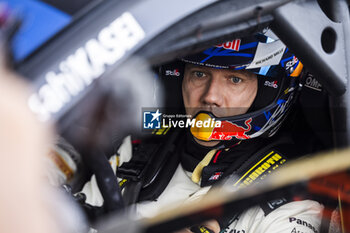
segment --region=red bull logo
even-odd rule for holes
[[[237,139],[248,139],[251,137],[245,134],[252,129],[251,124],[252,118],[247,119],[244,123],[246,127],[243,127],[228,121],[215,121],[211,116],[206,113],[199,113],[193,121],[191,127],[191,131],[192,135],[198,139],[205,141],[218,140],[230,140],[234,137]],[[202,122],[206,121],[213,124],[196,124],[202,121]]]
[[[231,50],[239,51],[241,40],[239,39],[235,39],[237,40],[228,41],[224,43],[216,45],[216,47],[222,47],[226,49]]]
[[[246,128],[243,127],[233,123],[226,121],[222,121],[221,123],[221,127],[215,127],[212,132],[211,137],[210,135],[209,140],[230,140],[234,137],[237,139],[249,139],[250,137],[251,136],[245,134],[251,130],[251,126],[250,124],[252,120],[252,118],[248,118],[245,122],[244,121]]]

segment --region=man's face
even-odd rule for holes
[[[186,64],[182,86],[183,99],[187,114],[194,116],[198,111],[203,110],[211,112],[217,117],[235,116],[235,115],[245,114],[253,102],[257,93],[257,78],[256,74],[244,70],[240,71],[225,69],[217,69],[194,65]]]

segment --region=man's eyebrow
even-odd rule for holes
[[[241,70],[225,69],[221,69],[225,71],[226,71],[232,75],[242,74],[246,77],[250,79],[255,79],[257,76],[253,73],[246,70]],[[202,71],[210,72],[213,68],[205,66],[198,65],[192,64],[187,64],[186,70],[187,69],[198,69]]]

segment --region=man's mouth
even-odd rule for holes
[[[197,113],[204,112],[208,113],[214,118],[223,118],[227,117],[238,116],[246,113],[248,109],[247,107],[233,108],[228,108],[210,107],[203,107],[194,109],[193,110],[192,118],[199,114]]]
[[[224,111],[217,108],[216,109],[210,108],[212,109],[204,108],[200,108],[202,109],[198,109],[194,115],[195,116],[199,114],[200,112],[204,112],[209,114],[212,118],[216,118],[225,117],[225,115]]]

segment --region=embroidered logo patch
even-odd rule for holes
[[[223,173],[221,172],[216,172],[216,173],[212,175],[209,179],[209,181],[217,180],[221,177]]]

